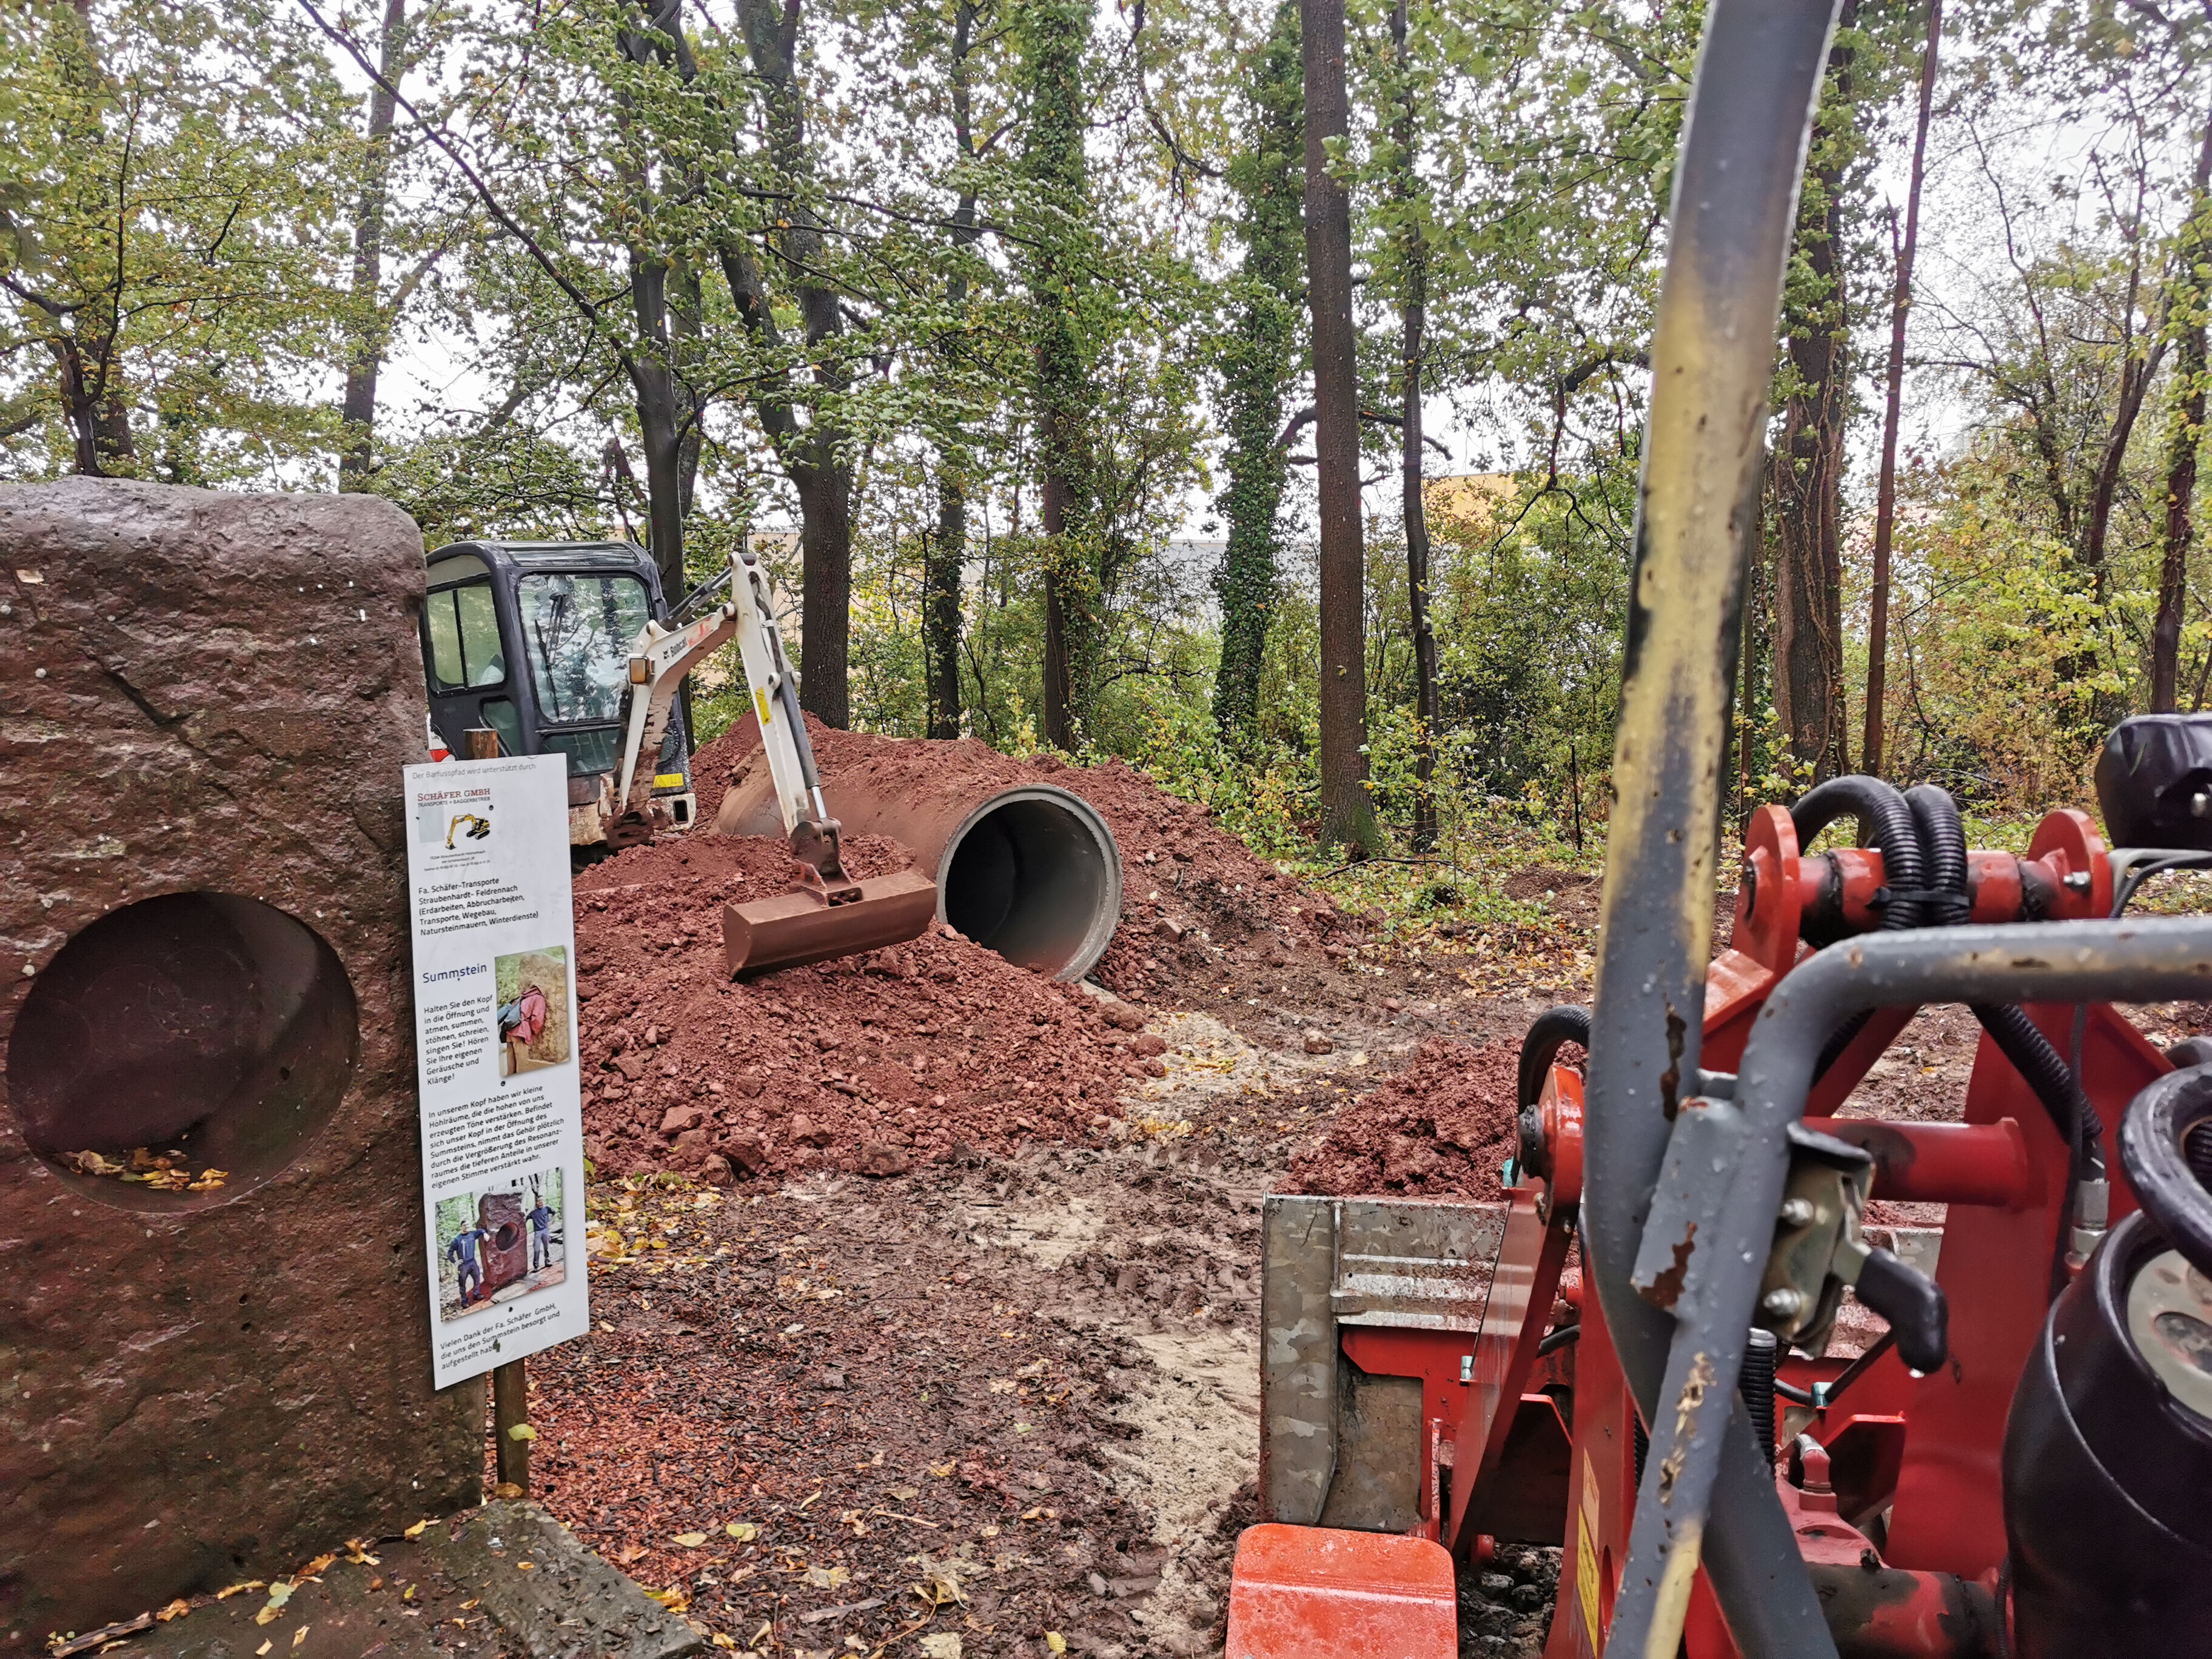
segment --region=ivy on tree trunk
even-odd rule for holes
[[[1300,0],[1301,42],[1306,110],[1304,204],[1309,303],[1311,315],[1319,507],[1320,620],[1319,748],[1321,840],[1370,853],[1380,850],[1380,834],[1367,785],[1364,609],[1364,550],[1360,503],[1357,341],[1352,310],[1349,190],[1330,170],[1329,140],[1344,141],[1349,132],[1343,0]]]
[[[1301,259],[1300,186],[1303,109],[1297,0],[1279,0],[1269,33],[1251,64],[1249,137],[1229,172],[1240,201],[1239,227],[1243,249],[1235,319],[1221,354],[1228,488],[1220,501],[1228,540],[1213,585],[1222,613],[1221,647],[1212,702],[1217,727],[1231,744],[1249,743],[1256,730],[1262,660],[1273,608],[1279,548],[1277,523],[1287,469],[1281,434],[1285,398],[1295,367]]]

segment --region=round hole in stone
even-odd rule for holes
[[[296,1159],[337,1110],[358,1060],[358,1012],[352,986],[331,947],[300,921],[256,899],[200,891],[151,897],[112,911],[71,938],[36,980],[21,1007],[9,1043],[5,1073],[12,1109],[31,1149],[84,1195],[126,1209],[168,1212],[222,1204],[266,1182]]]

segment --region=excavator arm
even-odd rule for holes
[[[725,907],[725,950],[733,975],[819,960],[913,939],[926,929],[936,909],[935,882],[915,871],[854,882],[843,869],[839,823],[828,811],[798,697],[798,679],[783,650],[766,574],[750,548],[732,556],[729,599],[677,630],[648,621],[632,649],[620,763],[603,787],[600,811],[608,845],[615,849],[650,840],[656,828],[647,758],[658,755],[678,687],[698,663],[735,638],[795,867],[796,890],[779,897]]]

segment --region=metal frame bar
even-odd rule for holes
[[[1731,1103],[1716,1100],[1680,1121],[1717,1113],[1734,1118],[1731,1176],[1686,1254],[1672,1341],[1613,1634],[1629,1653],[1673,1652],[1680,1631],[1667,1620],[1669,1586],[1680,1583],[1686,1604],[1709,1513],[1741,1522],[1744,1506],[1789,1524],[1767,1474],[1755,1498],[1735,1491],[1744,1437],[1736,1384],[1789,1165],[1789,1127],[1802,1117],[1820,1050],[1844,1021],[1866,1010],[1942,1002],[2087,1003],[2202,998],[2212,992],[2212,918],[1968,927],[1880,934],[1850,940],[1814,955],[1779,982],[1769,997],[1748,1042]],[[1811,1583],[1790,1552],[1787,1576]],[[1725,1474],[1731,1484],[1717,1499],[1716,1481]]]
[[[1657,1399],[1674,1322],[1635,1296],[1630,1283],[1644,1215],[1684,1081],[1696,1076],[1742,570],[1764,454],[1765,410],[1786,260],[1809,134],[1839,0],[1715,0],[1708,10],[1674,184],[1670,250],[1652,347],[1652,388],[1614,775],[1618,802],[1609,838],[1585,1125],[1587,1155],[1582,1216],[1591,1275],[1632,1392],[1647,1413]],[[1716,1528],[1707,1565],[1735,1635],[1747,1651],[1830,1659],[1835,1650],[1744,1419],[1719,1473],[1725,1523]],[[1656,1581],[1639,1586],[1632,1571],[1622,1587],[1635,1624],[1650,1630]],[[1678,1632],[1691,1581],[1685,1573],[1669,1623]],[[1673,1659],[1676,1636],[1653,1650]],[[1622,1652],[1646,1652],[1640,1634]]]

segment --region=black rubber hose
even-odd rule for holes
[[[2212,1275],[2212,1195],[2191,1164],[2186,1145],[2199,1125],[2212,1121],[2212,1065],[2171,1073],[2153,1081],[2135,1097],[2123,1117],[2119,1134],[2119,1158],[2141,1208],[2150,1216],[2174,1248],[2201,1273]]]
[[[2076,1148],[2082,1168],[2081,1178],[2101,1179],[2105,1175],[2101,1120],[2059,1052],[2018,1006],[1978,1004],[1969,1006],[2008,1060],[2026,1080],[2070,1147]]]
[[[1582,1332],[1582,1326],[1578,1323],[1559,1327],[1549,1332],[1540,1340],[1536,1351],[1536,1358],[1541,1358],[1578,1340]]]
[[[1571,1042],[1588,1049],[1591,1037],[1591,1016],[1589,1009],[1574,1006],[1559,1006],[1540,1013],[1530,1026],[1521,1046],[1517,1079],[1517,1108],[1525,1110],[1539,1101],[1550,1068],[1560,1048]]]
[[[1591,1038],[1591,1013],[1588,1008],[1568,1005],[1550,1008],[1537,1017],[1525,1035],[1520,1053],[1516,1085],[1519,1144],[1518,1158],[1522,1165],[1549,1181],[1553,1174],[1538,1105],[1552,1065],[1560,1048],[1571,1042],[1588,1050]]]
[[[2062,1055],[2019,1007],[1972,1004],[1978,1020],[2030,1086],[2075,1156],[2078,1176],[2103,1176],[2102,1123]],[[1966,843],[1960,815],[1949,793],[1933,784],[1920,784],[1904,795],[1921,845],[1927,890],[1923,895],[1923,925],[1945,926],[1966,923],[1972,913]]]
[[[1752,1423],[1755,1443],[1771,1462],[1774,1454],[1776,1422],[1777,1370],[1778,1360],[1778,1340],[1773,1333],[1759,1327],[1750,1329],[1737,1385]]]
[[[1923,783],[1905,791],[1904,799],[1914,821],[1922,858],[1924,888],[1922,902],[1922,926],[1959,926],[1971,920],[1972,904],[1968,885],[1969,866],[1966,843],[1961,819],[1954,799],[1938,785]]]
[[[1825,827],[1848,813],[1856,817],[1859,843],[1877,846],[1884,856],[1884,884],[1889,895],[1879,926],[1891,932],[1917,926],[1921,914],[1917,896],[1923,884],[1920,842],[1911,811],[1894,787],[1877,778],[1854,775],[1833,778],[1811,790],[1790,808],[1800,849],[1808,848]]]

